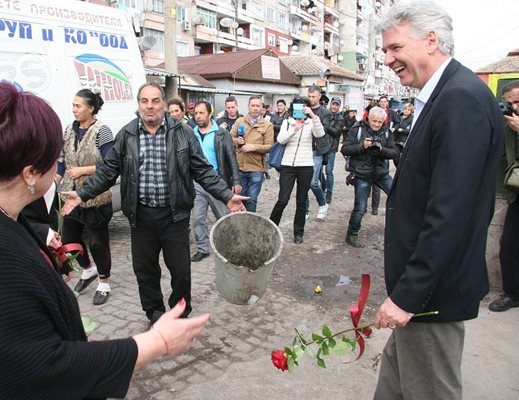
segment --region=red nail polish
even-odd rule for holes
[[[182,297],[179,301],[179,305],[184,306],[185,306],[185,299],[183,298]]]

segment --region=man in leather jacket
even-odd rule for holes
[[[163,89],[156,82],[142,85],[137,94],[139,116],[123,127],[116,137],[113,148],[106,158],[104,167],[97,170],[77,192],[64,192],[67,200],[62,212],[68,215],[81,201],[85,201],[107,190],[116,183],[117,178],[121,176],[121,194],[122,210],[129,220],[131,227],[132,261],[138,284],[141,304],[152,326],[165,311],[160,283],[161,273],[159,255],[162,249],[165,263],[171,274],[172,292],[167,303],[172,308],[183,298],[187,305],[182,316],[186,318],[191,311],[191,278],[189,244],[189,219],[195,196],[194,180],[213,196],[227,204],[230,211],[240,211],[245,209],[242,203],[246,198],[233,193],[225,181],[218,176],[203,154],[200,145],[191,128],[165,114],[166,99]]]

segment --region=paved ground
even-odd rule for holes
[[[293,245],[291,231],[294,202],[289,206],[280,226],[285,239],[283,252],[274,269],[266,294],[254,305],[239,306],[228,303],[219,295],[215,286],[213,257],[192,265],[194,314],[210,312],[213,319],[204,334],[187,354],[158,361],[135,373],[126,399],[175,399],[248,400],[288,397],[292,399],[370,399],[373,393],[381,352],[389,334],[388,330],[376,331],[368,341],[365,355],[358,362],[347,364],[348,358],[331,357],[327,359],[327,369],[318,368],[309,357],[291,374],[281,372],[273,367],[270,360],[271,351],[291,344],[296,328],[308,336],[326,324],[335,332],[349,327],[348,308],[358,297],[360,274],[369,273],[372,278],[372,289],[363,321],[372,322],[376,308],[385,297],[382,274],[382,248],[383,212],[379,216],[365,215],[361,239],[366,246],[362,249],[354,249],[344,244],[344,233],[352,206],[353,190],[345,185],[341,159],[340,165],[336,165],[336,192],[326,222],[317,222],[312,218],[307,226],[304,245]],[[490,399],[519,400],[519,347],[515,344],[519,325],[519,308],[500,314],[488,312],[488,299],[482,305],[479,319],[467,323],[467,334],[463,365],[465,399]],[[90,318],[97,326],[90,334],[90,340],[127,337],[147,329],[147,321],[140,307],[134,275],[131,268],[129,227],[123,215],[115,214],[111,226],[111,240],[113,261],[112,296],[104,306],[96,307],[90,303],[96,286],[87,289],[79,298],[82,313]],[[274,171],[270,180],[266,180],[259,201],[258,212],[267,218],[278,194]],[[169,275],[164,267],[163,288],[169,295]],[[322,294],[314,294],[316,284],[323,288]],[[315,200],[311,196],[313,216],[316,212]],[[71,286],[80,275],[76,273]]]

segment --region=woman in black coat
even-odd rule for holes
[[[63,144],[60,120],[47,102],[30,93],[20,93],[12,84],[1,82],[0,88],[0,302],[2,309],[0,313],[0,399],[44,399],[55,400],[119,398],[125,397],[133,371],[162,356],[178,353],[189,349],[209,318],[209,314],[188,319],[178,319],[184,310],[186,302],[182,299],[170,312],[164,314],[149,331],[123,339],[88,342],[75,296],[59,274],[58,267],[46,245],[34,231],[22,213],[22,209],[45,194],[53,182],[57,160]]]

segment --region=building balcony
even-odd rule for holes
[[[309,13],[299,7],[291,6],[290,7],[290,13],[292,17],[298,17],[308,22],[312,22],[314,20],[313,19]]]

